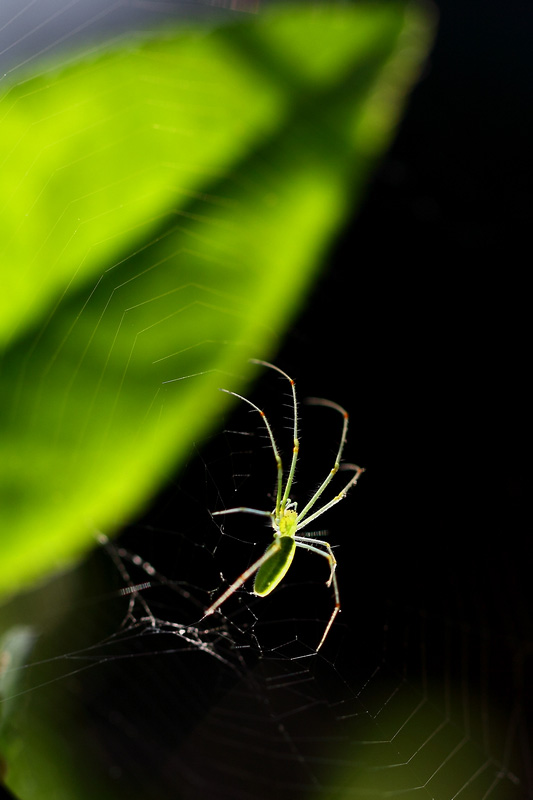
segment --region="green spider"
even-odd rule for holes
[[[225,389],[221,390],[244,401],[259,413],[267,430],[277,467],[277,487],[275,508],[271,512],[245,507],[239,507],[213,512],[213,516],[240,513],[252,514],[270,518],[274,533],[274,539],[263,555],[241,574],[205,612],[205,616],[212,614],[255,573],[254,594],[263,597],[271,593],[283,579],[291,565],[297,547],[319,554],[328,560],[330,573],[326,586],[333,586],[335,605],[317,649],[321,648],[341,607],[337,580],[335,572],[337,563],[329,543],[307,536],[298,535],[300,531],[345,497],[350,488],[356,484],[364,469],[354,464],[340,463],[347,436],[348,414],[340,405],[328,400],[310,398],[307,402],[332,408],[343,416],[343,429],[334,465],[325,479],[302,510],[298,512],[296,503],[289,498],[299,454],[298,426],[298,407],[294,380],[277,366],[261,360],[251,359],[252,363],[265,366],[281,374],[291,384],[293,412],[293,453],[287,480],[283,487],[284,475],[281,457],[269,422],[264,412],[250,400],[234,392]],[[354,474],[338,495],[313,512],[309,513],[339,470],[353,470]]]

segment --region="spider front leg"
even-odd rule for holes
[[[365,469],[354,464],[344,463],[338,468],[344,471],[352,471],[355,473],[353,476],[339,493],[334,498],[308,517],[304,519],[304,512],[301,512],[298,517],[299,526],[306,526],[332,507],[345,498],[350,488],[356,484],[360,476],[365,470]],[[307,507],[309,511],[309,503]]]

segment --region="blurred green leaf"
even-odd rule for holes
[[[430,27],[422,13],[407,3],[286,7],[216,31],[181,30],[55,67],[9,89],[0,100],[2,175],[0,337],[3,347],[0,382],[0,590],[9,593],[71,562],[95,542],[95,531],[111,532],[145,503],[198,439],[214,426],[225,397],[216,391],[223,373],[236,373],[245,380],[247,356],[268,357],[299,308],[335,231],[358,199],[370,167],[390,139],[406,92],[427,49]]]
[[[13,707],[16,703],[17,682],[22,674],[18,670],[26,663],[35,638],[33,630],[28,626],[19,625],[8,628],[0,637],[0,735],[8,722]]]

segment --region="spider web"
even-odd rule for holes
[[[271,535],[260,520],[232,517],[219,526],[204,511],[225,496],[260,495],[273,481],[272,455],[260,426],[242,409],[235,413],[249,428],[232,428],[212,439],[190,463],[185,476],[160,499],[152,515],[128,531],[117,544],[102,539],[102,548],[75,578],[75,607],[44,647],[46,652],[73,642],[70,651],[26,668],[31,697],[54,705],[67,694],[76,707],[88,705],[89,728],[99,743],[91,757],[102,762],[127,793],[154,791],[170,798],[178,785],[181,797],[262,798],[276,791],[281,797],[345,797],[518,798],[529,796],[519,744],[523,735],[524,714],[519,685],[503,696],[498,677],[522,652],[476,598],[495,591],[492,576],[467,592],[458,569],[452,581],[400,565],[400,581],[387,573],[371,547],[372,514],[363,480],[339,512],[328,515],[337,552],[343,612],[319,655],[314,651],[331,608],[331,591],[324,586],[326,568],[309,553],[300,554],[280,588],[271,597],[258,599],[244,586],[211,619],[202,620],[202,610],[264,547]],[[305,451],[326,456],[335,450],[308,425],[318,409],[302,412],[302,463],[294,495],[306,494],[325,462],[305,466]],[[275,397],[263,379],[254,399],[267,406],[283,442],[291,442],[291,431],[282,427],[287,408],[276,414]],[[352,576],[355,552],[361,562],[381,564],[383,592],[372,592],[360,567],[356,588]],[[326,440],[338,433],[335,417],[323,426]],[[361,532],[358,546],[352,547],[347,534],[355,524]],[[412,580],[413,589],[396,595],[402,580]],[[506,625],[512,610],[500,604],[501,618]],[[44,681],[51,681],[53,691],[45,698]],[[504,582],[512,577],[504,571],[498,576]]]
[[[208,512],[238,503],[265,509],[271,508],[274,468],[261,422],[240,407],[220,435],[198,441],[187,465],[146,516],[134,523],[116,543],[95,531],[102,544],[85,563],[5,610],[12,638],[3,642],[2,699],[7,705],[23,698],[26,704],[13,724],[24,730],[26,715],[57,720],[85,754],[87,785],[76,775],[77,797],[98,796],[213,798],[351,798],[394,797],[445,800],[515,800],[532,796],[531,755],[527,736],[531,627],[527,609],[528,555],[516,541],[464,543],[458,502],[428,486],[448,485],[453,459],[428,458],[431,480],[405,455],[407,439],[386,438],[406,423],[391,403],[371,408],[381,392],[354,390],[336,341],[328,331],[353,315],[349,298],[341,298],[345,284],[334,275],[294,338],[276,362],[296,378],[300,397],[320,394],[344,404],[353,412],[346,457],[367,466],[367,473],[348,499],[323,520],[338,558],[342,611],[321,653],[314,652],[333,604],[324,563],[310,554],[300,552],[285,581],[272,596],[258,600],[245,585],[210,620],[201,619],[206,606],[267,546],[271,533],[261,520],[241,517],[214,521]],[[124,34],[120,15],[146,14],[154,24],[176,10],[168,3],[84,5],[84,19],[70,17],[82,4],[3,4],[2,30],[8,32],[3,72],[13,80],[37,55],[100,33],[102,22],[112,41]],[[339,422],[325,410],[302,410],[302,457],[293,495],[301,504],[331,466]],[[131,314],[118,264],[83,299],[102,308],[115,301],[130,325],[130,342],[139,340],[146,322]],[[285,389],[276,377],[264,376],[252,399],[267,410],[285,455],[290,450]],[[495,526],[506,531],[519,525],[513,486],[509,481],[489,506]],[[183,311],[214,304],[202,287],[193,283],[173,287],[184,293],[177,306]],[[177,359],[161,373],[161,379],[184,378],[177,386],[189,386],[187,365]],[[217,314],[239,312],[238,297],[216,298]],[[44,380],[31,360],[23,364],[22,383]],[[198,337],[191,345],[205,348],[206,369],[218,344]],[[204,13],[208,5],[180,4],[177,12]],[[51,39],[37,45],[42,30],[60,20]],[[158,406],[152,392],[145,395],[146,416]],[[167,310],[154,308],[152,324],[163,322]],[[33,9],[43,16],[22,28]],[[223,197],[202,199],[204,211]],[[361,375],[372,375],[362,354]],[[324,356],[324,369],[316,370],[317,353]],[[231,374],[219,380],[231,390]],[[443,543],[435,557],[434,539]],[[387,435],[375,433],[384,423]]]

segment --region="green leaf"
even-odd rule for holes
[[[221,374],[237,374],[237,387],[248,376],[247,357],[268,357],[299,309],[336,230],[359,199],[369,169],[392,136],[403,99],[427,47],[429,26],[424,15],[410,4],[396,3],[353,6],[285,7],[219,30],[178,30],[55,67],[8,89],[0,100],[2,174],[0,338],[3,347],[0,382],[0,591],[9,593],[66,566],[95,543],[99,529],[109,535],[144,504],[187,454],[193,442],[214,428],[226,397],[215,390],[228,381]]]

